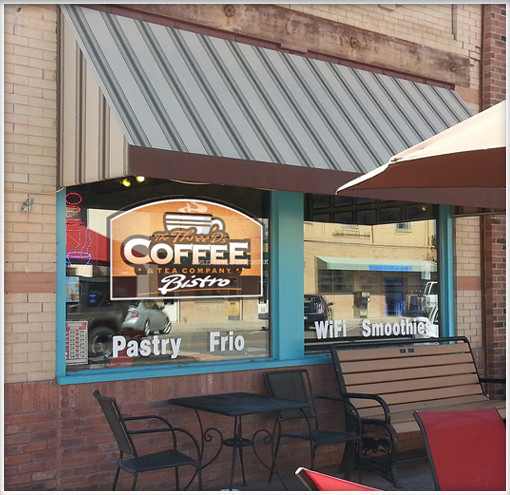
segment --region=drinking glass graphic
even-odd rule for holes
[[[166,212],[164,216],[164,224],[169,232],[175,229],[186,229],[195,228],[198,235],[199,234],[209,234],[213,226],[217,226],[217,230],[223,231],[225,227],[222,219],[213,216],[209,214],[174,213],[170,212]]]

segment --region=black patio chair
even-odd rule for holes
[[[199,491],[202,489],[200,454],[199,445],[191,433],[183,429],[174,427],[164,418],[154,415],[123,417],[115,399],[102,396],[97,389],[92,395],[97,399],[106,418],[117,443],[120,453],[113,486],[115,491],[121,469],[134,475],[133,483],[131,490],[135,490],[138,473],[163,469],[175,468],[176,490],[179,490],[179,467],[192,466],[195,470],[190,480],[183,490],[189,487],[198,474]],[[131,435],[170,432],[170,444],[172,448],[165,450],[142,455],[139,456]],[[163,423],[163,426],[140,429],[128,429],[126,422],[137,421],[145,421],[156,420]],[[178,438],[182,442],[186,441],[191,443],[196,450],[196,459],[177,449],[178,445]],[[124,458],[124,453],[132,457]]]
[[[278,411],[273,434],[273,438],[276,432],[276,441],[274,449],[274,462],[276,462],[282,437],[309,442],[311,461],[311,468],[314,469],[316,449],[320,446],[341,443],[349,443],[353,448],[344,450],[353,453],[357,458],[340,464],[346,468],[344,476],[349,478],[356,463],[358,467],[358,478],[361,482],[361,423],[356,409],[347,401],[334,397],[314,396],[308,371],[304,369],[295,369],[264,372],[264,379],[268,390],[271,395],[280,398],[300,401],[308,404],[307,408]],[[321,429],[315,403],[317,399],[327,400],[339,407],[335,409],[341,409],[337,417],[337,429]]]

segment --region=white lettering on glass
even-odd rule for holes
[[[243,336],[239,335],[235,336],[233,331],[229,331],[228,333],[224,333],[217,331],[211,331],[209,334],[209,351],[212,352],[238,351],[242,351],[245,346],[245,340]]]
[[[115,358],[119,357],[119,353],[125,350],[128,357],[146,357],[152,354],[155,355],[165,355],[170,352],[171,359],[177,358],[179,353],[182,338],[163,338],[161,339],[156,335],[149,339],[143,339],[139,342],[135,340],[128,340],[123,336],[114,336],[112,342],[112,357]]]

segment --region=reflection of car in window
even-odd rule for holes
[[[169,315],[165,312],[165,308],[162,302],[150,300],[143,300],[129,307],[128,312],[121,326],[123,334],[129,331],[142,332],[146,336],[156,332],[167,334],[172,330],[172,323],[170,320]]]
[[[430,314],[429,313],[433,307],[437,307],[438,301],[439,285],[437,281],[430,281],[432,282],[427,282],[424,288],[423,293],[423,297],[424,301],[423,304],[423,308],[426,314]]]
[[[426,317],[420,317],[416,318],[416,321],[425,323],[425,334],[421,335],[416,335],[416,337],[430,338],[434,338],[439,337],[439,309],[437,305],[431,308]]]
[[[68,302],[66,320],[71,321],[86,321],[88,332],[88,349],[89,363],[106,361],[112,354],[112,340],[113,336],[120,333],[121,325],[127,313],[130,301],[110,301],[109,296],[109,282],[107,277],[86,278],[80,276],[79,287],[79,296],[76,301]]]
[[[331,307],[334,303],[330,303],[321,295],[304,295],[304,316],[305,328],[313,327],[315,322],[331,320],[332,318],[332,311]]]

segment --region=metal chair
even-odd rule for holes
[[[316,450],[319,446],[340,443],[345,443],[353,445],[353,449],[345,449],[357,455],[358,473],[358,478],[361,482],[361,424],[357,411],[349,402],[339,398],[326,397],[313,395],[310,377],[307,369],[293,369],[264,372],[264,379],[269,393],[275,397],[306,402],[308,406],[302,409],[295,409],[278,412],[273,433],[274,438],[276,433],[276,442],[274,450],[274,461],[275,463],[282,438],[287,438],[309,442],[312,469],[314,468]],[[325,430],[320,428],[318,415],[315,403],[316,399],[328,400],[335,404],[340,405],[342,410],[339,416],[338,429],[332,430]],[[353,458],[346,463],[342,463],[345,467],[345,476],[349,477],[356,463]],[[298,425],[299,429],[289,429],[291,424]]]
[[[334,491],[338,492],[349,491],[379,491],[377,489],[338,478],[322,473],[311,470],[300,466],[295,472],[296,475],[301,482],[311,491]]]
[[[198,474],[199,489],[202,489],[200,454],[199,445],[193,436],[186,430],[174,427],[165,419],[159,416],[150,415],[131,417],[123,417],[115,399],[102,396],[97,389],[92,395],[97,399],[106,418],[117,443],[120,453],[113,486],[115,491],[121,469],[134,475],[133,483],[131,490],[135,490],[138,473],[163,469],[175,468],[176,489],[179,490],[179,467],[190,466],[195,469],[193,475],[184,490],[188,488]],[[169,432],[173,448],[144,455],[139,455],[132,439],[132,435]],[[156,420],[163,423],[163,426],[150,428],[129,430],[126,423],[133,421],[145,421]],[[177,449],[178,438],[193,444],[197,454],[195,459]],[[130,458],[124,458],[124,454],[131,456]]]
[[[437,411],[415,411],[413,414],[423,434],[436,490],[447,491],[504,491],[506,480],[506,429],[503,421],[496,408],[488,409]]]

